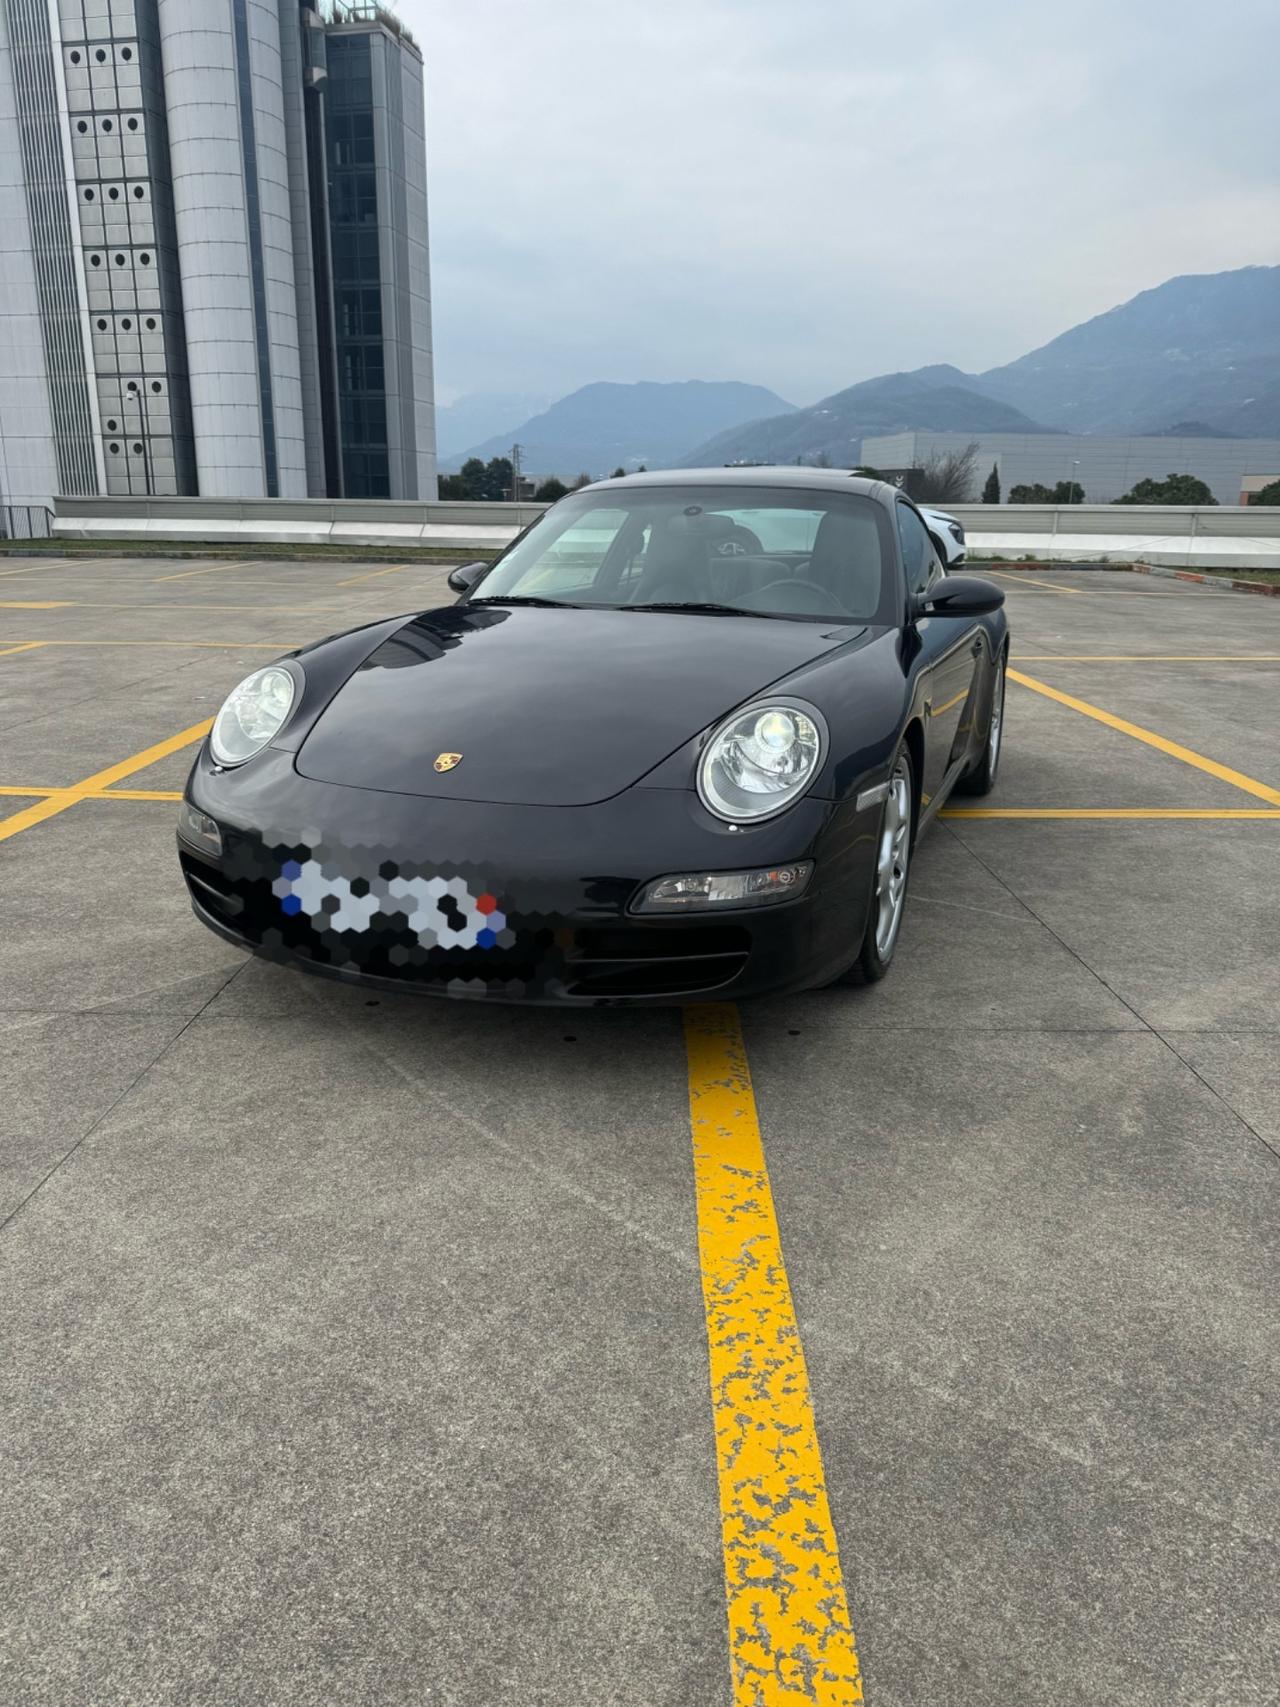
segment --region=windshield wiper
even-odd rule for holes
[[[785,613],[748,609],[713,601],[654,601],[624,605],[616,608],[637,611],[684,612],[752,617],[785,618]]]
[[[475,598],[468,601],[471,605],[494,605],[498,604],[552,608],[583,608],[582,606],[566,601],[533,595],[494,595],[492,596]]]

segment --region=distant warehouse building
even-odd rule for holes
[[[1084,489],[1086,502],[1108,502],[1127,493],[1142,478],[1162,479],[1170,473],[1190,473],[1207,483],[1220,505],[1239,505],[1246,480],[1280,468],[1280,439],[1256,439],[1157,437],[1114,438],[1063,434],[1018,435],[919,431],[864,439],[861,461],[885,473],[901,474],[924,465],[933,457],[962,452],[970,442],[978,445],[973,500],[978,499],[983,481],[993,464],[997,467],[1004,496],[1016,485],[1037,483],[1053,488],[1060,482],[1077,481]]]

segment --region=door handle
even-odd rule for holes
[[[983,644],[980,638],[975,638],[971,644],[970,649],[972,654],[975,658],[980,656],[983,649]]]

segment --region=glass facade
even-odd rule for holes
[[[349,498],[388,497],[391,493],[384,358],[380,235],[374,125],[371,41],[369,33],[332,33],[327,41],[326,146],[337,365],[338,407],[344,493]]]

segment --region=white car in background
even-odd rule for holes
[[[966,554],[966,538],[963,526],[958,519],[946,512],[922,504],[917,506],[926,522],[946,572],[950,572],[963,564]]]

